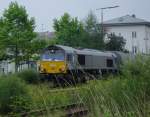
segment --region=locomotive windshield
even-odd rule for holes
[[[49,50],[45,51],[41,56],[41,59],[47,61],[64,61],[65,57],[64,53],[62,51],[58,50]]]

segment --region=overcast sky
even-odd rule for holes
[[[36,31],[42,31],[42,23],[43,25],[43,31],[53,31],[53,20],[54,18],[58,18],[66,12],[68,12],[71,16],[76,17],[77,17],[81,20],[85,18],[90,10],[93,10],[97,16],[100,21],[100,11],[95,10],[98,8],[110,6],[119,5],[120,7],[115,9],[107,10],[104,11],[104,20],[108,20],[113,18],[123,16],[128,14],[130,15],[134,14],[137,16],[136,17],[144,19],[150,21],[150,0],[0,0],[0,15],[1,17],[4,10],[4,9],[8,8],[9,3],[12,1],[16,1],[21,5],[25,6],[27,11],[31,17],[35,17],[36,21]]]

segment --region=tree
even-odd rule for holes
[[[117,36],[113,34],[112,33],[109,37],[108,35],[108,41],[105,46],[106,50],[117,51],[125,51],[124,47],[126,43],[124,38],[119,36]]]
[[[35,39],[31,41],[28,45],[28,47],[27,45],[23,52],[24,54],[23,58],[25,59],[23,60],[26,60],[28,64],[28,69],[29,67],[29,63],[30,59],[34,60],[38,60],[39,56],[40,53],[42,49],[46,47],[47,43],[46,40],[37,40]]]
[[[7,49],[11,49],[11,50],[13,53],[15,61],[15,69],[17,72],[17,68],[19,63],[19,57],[17,57],[21,54],[23,54],[23,50],[25,50],[25,49],[31,41],[36,35],[34,32],[35,24],[34,18],[29,18],[29,17],[26,11],[25,7],[21,6],[19,6],[17,2],[11,2],[8,9],[5,9],[5,10],[2,17],[0,19],[0,45],[3,45],[3,48]],[[7,54],[7,51],[6,52]]]
[[[93,32],[97,31],[97,25],[98,23],[96,15],[91,11],[90,11],[87,16],[84,22],[84,27],[86,31],[90,33],[95,33]]]
[[[102,33],[101,28],[98,24],[98,21],[96,15],[91,11],[90,11],[87,17],[84,22],[84,29],[86,33],[85,40],[86,38],[86,45],[88,48],[103,49],[104,49],[104,45],[103,34],[102,35],[101,31]]]
[[[54,22],[54,26],[52,27],[54,27],[57,40],[58,43],[61,44],[69,46],[77,47],[81,45],[81,38],[83,31],[83,27],[81,22],[77,20],[79,19],[75,18],[71,18],[69,14],[67,13],[65,13],[59,20],[55,19]]]

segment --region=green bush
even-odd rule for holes
[[[14,113],[19,113],[23,111],[29,110],[30,106],[31,99],[28,93],[28,90],[26,84],[18,78],[14,76],[9,76],[5,77],[1,77],[0,80],[0,112],[1,114]]]
[[[121,67],[122,72],[122,76],[125,78],[131,77],[133,78],[137,77],[136,78],[146,77],[149,76],[150,70],[150,57],[148,56],[144,57],[140,56],[139,55],[136,59],[128,61]]]
[[[30,84],[37,84],[39,82],[40,78],[38,73],[34,70],[28,69],[30,70],[25,70],[17,74],[17,76],[24,80],[26,82]]]

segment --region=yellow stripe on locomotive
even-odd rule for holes
[[[67,66],[65,61],[40,61],[40,73],[53,74],[66,73],[67,71]]]

